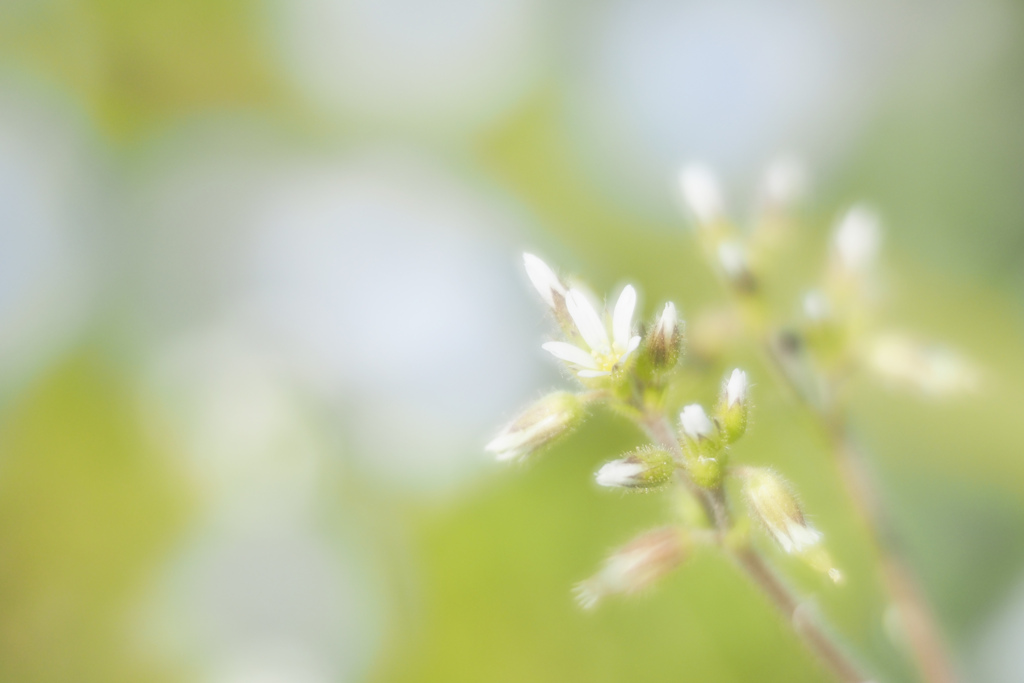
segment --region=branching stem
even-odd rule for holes
[[[720,488],[713,491],[702,488],[692,481],[684,471],[680,470],[679,481],[702,505],[709,520],[713,524],[719,545],[760,589],[804,642],[842,683],[861,683],[865,680],[856,666],[829,632],[811,616],[791,590],[780,580],[761,553],[748,543],[738,546],[724,541],[733,524],[724,491]],[[669,420],[662,413],[647,411],[641,424],[652,440],[670,451],[680,463],[684,460],[678,438]]]

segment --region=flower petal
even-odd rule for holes
[[[597,369],[598,365],[592,355],[574,345],[564,342],[553,341],[543,344],[542,348],[561,360],[586,368],[593,369]]]
[[[617,301],[613,315],[613,339],[618,351],[624,352],[632,334],[632,320],[637,300],[636,289],[631,285],[627,285],[622,291]]]
[[[611,375],[611,371],[591,370],[587,369],[577,371],[577,375],[582,378],[591,378],[602,377]]]
[[[555,307],[554,292],[564,297],[566,293],[565,287],[551,268],[541,258],[529,253],[524,253],[523,258],[526,271],[531,282],[540,294],[549,307]]]
[[[583,338],[592,350],[598,353],[605,354],[611,352],[607,332],[601,319],[594,307],[583,293],[575,289],[571,289],[567,295],[566,302],[569,313]]]
[[[637,349],[641,341],[641,336],[633,336],[627,344],[625,352],[618,359],[617,363],[621,364],[625,362],[633,352]]]

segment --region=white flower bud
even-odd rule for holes
[[[743,468],[742,473],[744,494],[751,516],[759,520],[767,531],[787,554],[803,554],[821,541],[823,535],[808,524],[798,503],[787,482],[773,471],[766,468]]]
[[[732,443],[741,437],[746,432],[748,417],[748,391],[749,385],[746,373],[739,369],[735,369],[724,382],[717,408],[717,416],[727,442]]]
[[[691,404],[684,407],[680,415],[680,419],[683,431],[687,436],[695,441],[712,437],[716,428],[700,404]]]
[[[654,368],[660,370],[668,370],[675,366],[681,351],[682,341],[682,325],[678,318],[675,305],[670,302],[665,305],[662,313],[647,339],[646,353]]]
[[[710,225],[720,220],[724,214],[724,204],[720,187],[717,179],[711,170],[701,164],[691,164],[684,167],[679,174],[679,183],[683,198],[700,225]]]
[[[501,433],[485,446],[485,450],[492,453],[500,462],[523,457],[549,444],[554,440],[570,431],[582,421],[584,414],[583,401],[575,395],[567,392],[555,392],[545,397],[530,407],[505,428]]]
[[[862,272],[874,264],[880,247],[881,231],[879,219],[873,211],[862,205],[857,205],[847,211],[835,231],[834,240],[836,252],[843,267],[852,272]]]
[[[675,469],[675,464],[670,454],[662,449],[648,447],[636,450],[625,457],[605,464],[596,474],[596,481],[600,486],[648,490],[660,487],[670,480]]]
[[[578,585],[575,590],[577,600],[584,609],[593,609],[603,597],[616,594],[633,594],[649,586],[679,566],[685,558],[686,548],[679,531],[673,528],[664,528],[645,533],[610,556],[596,575]]]
[[[739,369],[734,369],[727,381],[725,390],[727,407],[733,407],[745,403],[747,398],[748,384],[746,373]]]

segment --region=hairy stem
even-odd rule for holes
[[[745,572],[751,580],[775,606],[810,650],[814,652],[842,683],[860,683],[865,680],[849,657],[829,633],[801,607],[801,602],[770,568],[766,559],[753,547],[748,544],[736,547],[723,541],[732,526],[732,520],[722,488],[711,492],[698,486],[680,469],[680,483],[702,503],[709,520],[714,526],[719,544]],[[663,414],[647,411],[641,425],[653,440],[670,451],[682,463],[683,455],[678,438],[669,420]]]

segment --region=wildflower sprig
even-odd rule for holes
[[[834,227],[818,280],[809,282],[797,306],[798,316],[777,313],[766,293],[774,284],[767,275],[773,263],[784,263],[779,247],[797,234],[796,204],[802,194],[804,176],[791,159],[771,167],[765,177],[762,212],[746,232],[728,218],[724,195],[712,171],[698,164],[685,167],[679,175],[680,192],[692,216],[697,239],[708,261],[733,297],[734,310],[717,318],[743,321],[739,327],[764,351],[765,359],[818,420],[831,445],[851,499],[873,535],[884,566],[883,575],[892,601],[893,613],[900,615],[911,655],[923,679],[929,683],[951,683],[956,680],[937,624],[905,562],[858,446],[851,435],[844,391],[850,379],[865,370],[892,385],[909,387],[934,397],[972,392],[980,385],[980,372],[970,361],[943,345],[923,343],[917,336],[885,327],[882,314],[879,264],[882,239],[881,220],[871,208],[857,203],[842,214]],[[808,562],[838,577],[821,545],[821,533],[808,525],[790,485],[770,468],[736,468],[751,516],[788,552],[804,556]],[[737,430],[746,420],[737,413],[733,418]]]
[[[639,299],[633,285],[624,286],[609,309],[595,304],[582,288],[567,286],[552,268],[534,254],[523,255],[528,276],[560,328],[563,338],[543,343],[543,348],[557,358],[580,386],[576,392],[558,391],[540,400],[511,422],[486,448],[501,460],[524,459],[578,426],[589,404],[601,402],[634,421],[647,435],[650,443],[608,461],[594,475],[598,486],[633,491],[667,490],[678,500],[693,503],[703,514],[682,516],[665,527],[645,533],[611,555],[597,574],[576,586],[579,603],[590,609],[610,595],[638,593],[678,567],[698,544],[717,548],[732,558],[792,622],[799,604],[745,532],[747,525],[735,516],[730,490],[741,488],[750,514],[781,551],[837,580],[839,575],[823,549],[823,534],[808,523],[789,485],[771,471],[732,464],[731,449],[748,431],[751,406],[748,373],[738,368],[727,374],[711,411],[696,402],[677,407],[669,398],[678,366],[684,362],[684,323],[674,302],[666,302],[640,335],[634,319]],[[864,680],[825,630],[808,621],[797,630],[844,682]],[[704,196],[698,212],[724,234],[730,232],[716,195]],[[725,247],[723,269],[745,287],[754,288],[754,280],[744,281],[745,261]],[[696,177],[697,191],[709,190],[704,178]],[[739,487],[726,486],[731,479],[737,480]]]

